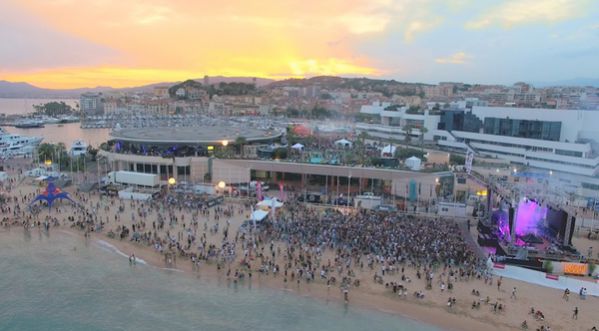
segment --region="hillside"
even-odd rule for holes
[[[174,85],[182,82],[159,82],[146,85],[116,89],[111,87],[103,87],[67,89],[48,89],[35,86],[25,82],[11,82],[0,79],[0,98],[79,98],[80,94],[87,92],[106,92],[110,91],[119,92],[117,91],[129,92],[140,91],[151,92],[155,86],[164,85]],[[229,83],[235,82],[251,84],[254,78],[248,77],[233,77],[215,76],[209,78],[210,84]],[[274,80],[262,78],[256,78],[256,85],[259,87],[272,83]],[[203,82],[203,78],[193,79],[199,82]]]

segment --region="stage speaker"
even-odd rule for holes
[[[489,223],[491,221],[492,213],[492,192],[493,192],[491,187],[489,184],[487,187],[487,194],[486,211],[488,215],[488,219]]]
[[[515,228],[515,219],[514,221],[515,215],[515,208],[514,208],[511,206],[510,205],[508,212],[509,225],[510,233],[512,240],[515,240],[515,232],[514,234]]]
[[[572,239],[575,227],[576,217],[572,216],[567,218],[568,222],[567,220],[566,230],[565,232],[563,244],[567,246],[571,246],[572,244]]]

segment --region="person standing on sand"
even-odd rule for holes
[[[577,321],[578,317],[578,313],[579,311],[577,306],[576,306],[573,312],[572,319],[576,319]]]
[[[510,299],[511,298],[515,300],[516,298],[516,287],[513,287],[511,295]]]
[[[499,292],[500,290],[500,289],[502,281],[502,276],[500,276],[500,277],[497,281],[497,288]]]

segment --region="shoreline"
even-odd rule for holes
[[[410,297],[402,299],[393,297],[392,292],[381,295],[354,288],[350,293],[349,306],[390,315],[410,320],[443,330],[455,331],[462,330],[479,330],[489,326],[489,321],[475,319],[465,314],[457,312],[451,313],[443,306],[415,301]],[[176,272],[189,277],[196,275],[198,279],[221,286],[220,281],[225,277],[224,270],[218,271],[214,263],[203,263],[199,272],[193,272],[190,261],[184,260],[188,263],[179,263],[172,267],[165,267],[161,265],[161,256],[150,247],[110,238],[103,234],[93,232],[90,238],[96,242],[103,241],[109,243],[125,254],[129,251],[135,254],[136,258],[142,258],[146,266],[165,272]],[[256,272],[252,280],[252,287],[264,288],[304,297],[308,297],[327,304],[333,302],[341,306],[343,305],[343,295],[337,287],[327,288],[326,284],[314,283],[306,284],[302,282],[301,288],[294,284],[284,285],[281,276],[277,278],[271,275],[266,275]],[[60,228],[55,230],[84,239],[78,230]],[[504,323],[500,325],[492,323],[496,330],[514,330],[519,329]],[[239,286],[247,286],[248,279],[240,281]],[[128,257],[121,254],[113,252],[126,258]],[[228,283],[234,281],[224,279]]]
[[[597,322],[593,315],[599,302],[599,298],[592,297],[582,300],[576,297],[577,289],[572,288],[572,298],[569,303],[561,299],[563,291],[548,288],[511,279],[503,278],[501,290],[493,283],[470,277],[455,277],[453,290],[441,288],[437,282],[425,290],[424,280],[416,276],[416,267],[406,265],[405,275],[412,280],[400,281],[401,274],[397,268],[391,273],[383,274],[383,283],[376,283],[372,277],[380,271],[381,263],[373,268],[355,266],[353,278],[360,281],[359,285],[352,286],[349,293],[349,306],[407,319],[445,330],[482,330],[491,327],[497,330],[520,330],[522,321],[527,320],[530,329],[550,325],[553,331],[589,330]],[[177,243],[184,243],[184,232],[191,229],[192,211],[177,206],[168,208],[164,227],[155,228],[154,223],[165,210],[139,202],[133,202],[73,192],[73,197],[96,216],[96,222],[103,221],[103,231],[90,233],[88,239],[81,228],[82,215],[65,204],[58,205],[51,210],[43,209],[37,214],[19,213],[18,218],[8,217],[9,223],[18,225],[22,220],[39,222],[49,218],[61,226],[51,226],[50,233],[59,233],[99,243],[103,241],[115,247],[122,253],[114,252],[126,258],[134,252],[136,257],[145,261],[148,266],[170,273],[179,273],[221,286],[233,281],[233,277],[226,279],[227,263],[218,271],[215,262],[202,260],[198,272],[194,271],[189,257],[177,257],[175,266],[167,266],[163,255],[147,244],[130,241],[129,236],[122,240],[107,237],[108,231],[119,233],[119,228],[137,225],[140,233],[151,231],[163,238],[170,232],[170,238],[178,237]],[[256,250],[250,254],[256,256],[251,262],[253,276],[250,283],[247,276],[237,285],[265,288],[310,298],[323,302],[344,305],[343,294],[339,285],[334,284],[329,288],[319,277],[307,283],[303,277],[298,286],[291,275],[290,282],[283,282],[283,275],[262,274],[256,270],[262,266]],[[228,201],[204,214],[196,214],[197,225],[192,232],[199,239],[204,231],[204,242],[210,245],[221,245],[224,228],[231,226],[229,241],[236,242],[235,233],[250,212],[247,206],[241,203]],[[36,186],[19,183],[9,194],[21,199],[12,201],[13,208],[39,190]],[[408,290],[407,296],[401,297],[383,284],[390,282],[401,282]],[[232,272],[237,268],[244,255],[242,247],[236,247],[236,258],[228,265]],[[317,261],[325,266],[328,258],[330,264],[336,253],[327,247]],[[23,226],[13,225],[8,229],[0,229],[0,233],[5,232],[9,235],[22,234]],[[543,321],[536,320],[528,313],[531,307],[542,311],[546,317]],[[581,315],[576,322],[571,318],[573,306],[580,307]],[[442,267],[435,270],[435,280],[445,280]],[[289,260],[279,252],[277,262],[290,264],[294,260]],[[511,287],[518,287],[518,299],[510,299]],[[458,298],[453,308],[446,306],[448,297]],[[423,290],[424,299],[417,299],[411,294]],[[268,242],[260,242],[263,254],[267,252]],[[495,312],[493,303],[500,304],[505,308]],[[275,240],[274,245],[285,250],[284,243]],[[472,302],[480,302],[480,309],[471,309]],[[344,276],[331,269],[331,275],[340,278]],[[480,292],[480,296],[470,294],[475,289]],[[481,301],[486,297],[492,298],[486,304]],[[78,219],[66,219],[73,215]],[[230,213],[225,216],[224,209]]]

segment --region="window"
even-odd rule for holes
[[[583,153],[581,152],[556,149],[555,152],[555,154],[560,155],[578,157],[582,157],[583,155]]]

